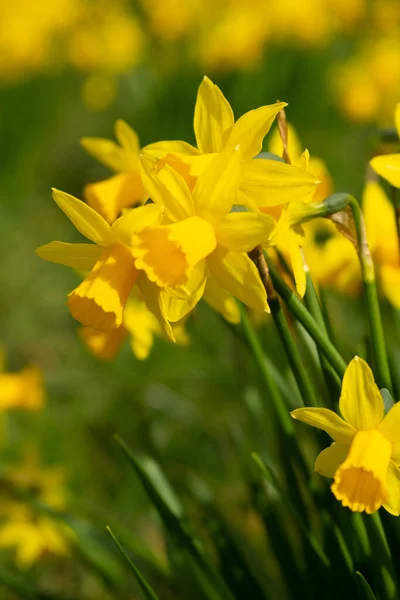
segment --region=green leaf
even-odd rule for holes
[[[156,594],[152,589],[145,579],[141,573],[134,564],[114,534],[108,526],[107,529],[111,536],[115,544],[131,568],[137,580],[139,586],[143,593],[144,598],[147,600],[160,600]]]
[[[207,560],[199,543],[190,530],[181,506],[172,489],[158,465],[151,459],[147,457],[140,457],[132,453],[125,443],[118,435],[114,437],[123,450],[129,462],[136,472],[144,488],[159,514],[168,532],[176,542],[186,550],[188,558],[193,566],[199,582],[206,596],[212,600],[234,600],[230,590],[221,576]]]
[[[358,591],[358,595],[360,600],[376,600],[376,597],[367,581],[361,573],[361,572],[357,571],[356,574],[357,587]]]

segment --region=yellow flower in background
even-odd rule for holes
[[[33,366],[29,366],[18,372],[0,372],[0,410],[20,409],[24,410],[33,411],[40,410],[45,405],[45,394],[43,374],[39,369]]]
[[[24,502],[22,498],[26,496],[56,511],[63,511],[66,507],[65,473],[63,469],[54,467],[41,467],[38,454],[35,450],[29,450],[22,465],[10,467],[2,475],[3,495],[0,511],[0,547],[15,547],[17,566],[21,569],[27,569],[34,563],[41,559],[44,554],[50,554],[67,557],[73,536],[73,531],[64,523],[41,513],[30,504]]]
[[[209,276],[215,279],[222,288],[248,305],[258,310],[268,310],[264,289],[255,266],[246,253],[258,244],[267,239],[274,222],[269,216],[248,212],[230,212],[241,180],[241,157],[237,150],[217,154],[197,180],[192,193],[183,176],[167,164],[158,170],[156,158],[142,155],[143,179],[145,187],[156,204],[165,206],[166,216],[170,224],[146,227],[133,236],[133,250],[136,268],[144,270],[150,280],[165,291],[159,299],[163,316],[173,322],[178,321],[194,307],[202,296]]]
[[[374,157],[370,162],[371,165],[375,172],[380,175],[396,188],[400,188],[400,153],[396,154],[391,154]],[[400,103],[396,105],[395,116],[395,120],[396,128],[400,138]]]
[[[333,190],[333,182],[328,170],[323,160],[317,157],[309,155],[308,150],[304,151],[302,144],[294,126],[290,123],[287,124],[288,136],[288,151],[291,163],[303,169],[305,169],[314,175],[316,180],[319,182],[314,188],[312,195],[312,200],[316,202],[323,200],[331,194]],[[268,150],[273,153],[279,156],[283,157],[283,144],[277,126],[273,131],[268,144]],[[306,202],[307,198],[302,201]]]
[[[312,189],[296,202],[284,203],[273,208],[273,215],[278,219],[276,226],[269,239],[269,243],[276,248],[290,262],[298,294],[303,297],[306,290],[306,277],[302,247],[304,243],[305,227],[294,227],[293,224],[299,214],[306,213],[308,203],[322,200],[332,192],[332,182],[326,166],[321,159],[310,157],[308,150],[303,151],[301,143],[295,129],[291,124],[287,124],[287,150],[291,163],[311,174],[318,185]],[[269,151],[279,156],[283,156],[284,152],[283,143],[277,127],[271,136],[268,148]],[[258,206],[263,213],[272,214],[269,205]]]
[[[355,357],[349,364],[344,375],[339,406],[343,419],[333,411],[322,408],[300,408],[291,412],[292,417],[310,425],[326,431],[335,442],[317,456],[314,469],[324,476],[333,478],[332,492],[341,503],[355,512],[373,513],[383,505],[385,509],[395,516],[400,515],[400,403],[395,404],[385,416],[383,401],[368,364],[359,357]]]
[[[138,136],[134,130],[123,120],[117,120],[115,124],[115,134],[118,144],[111,140],[100,138],[83,138],[80,143],[87,151],[99,161],[117,174],[103,181],[86,185],[84,189],[84,197],[88,204],[98,212],[108,223],[112,224],[120,214],[124,208],[131,207],[141,204],[146,200],[147,196],[142,184],[140,173],[140,163],[139,156],[140,148]]]
[[[147,359],[154,343],[155,336],[162,337],[166,337],[162,328],[158,320],[147,307],[144,301],[131,295],[127,302],[124,312],[123,319],[123,325],[109,332],[105,332],[97,331],[91,328],[83,327],[79,329],[79,334],[88,349],[95,357],[107,361],[112,360],[120,350],[128,335],[133,354],[139,360],[143,360]],[[178,323],[173,326],[172,329],[176,343],[183,345],[188,345],[190,340],[184,329],[184,323]]]
[[[72,537],[71,530],[64,524],[60,524],[47,517],[32,514],[28,506],[12,504],[9,508],[9,519],[4,525],[0,525],[0,547],[15,547],[16,556],[15,557],[16,563],[19,569],[24,570],[28,569],[44,555],[48,554],[60,556],[68,556],[70,543],[68,539]]]
[[[370,181],[365,184],[362,204],[368,240],[373,259],[376,265],[380,284],[383,293],[393,306],[400,310],[400,259],[399,242],[396,221],[395,209],[380,186],[376,181]],[[400,172],[400,154],[399,159],[399,174]]]
[[[91,240],[95,244],[74,244],[59,242],[53,242],[37,249],[37,254],[46,260],[81,270],[90,272],[79,286],[68,295],[68,305],[72,316],[85,326],[92,327],[97,330],[109,331],[122,325],[124,308],[133,286],[138,279],[139,274],[135,266],[131,248],[132,236],[134,232],[160,222],[163,214],[163,207],[155,204],[141,207],[128,211],[110,226],[97,212],[83,202],[65,193],[53,190],[53,198],[57,204],[69,218],[81,234]]]
[[[344,294],[353,296],[359,294],[361,283],[361,273],[358,255],[351,241],[338,232],[333,223],[327,220],[316,219],[304,227],[306,234],[303,245],[303,249],[308,267],[314,284],[337,291]],[[327,239],[321,243],[318,238],[322,235]]]
[[[246,113],[235,122],[232,108],[220,89],[208,77],[204,77],[197,95],[194,118],[194,126],[197,148],[186,143],[176,141],[155,143],[145,147],[143,152],[161,160],[160,166],[168,163],[185,176],[189,186],[193,188],[197,177],[202,174],[216,154],[236,149],[240,154],[241,180],[235,204],[247,205],[251,208],[264,205],[273,206],[302,199],[312,194],[318,184],[318,180],[313,175],[301,168],[272,160],[255,157],[261,152],[264,138],[270,129],[275,117],[286,104],[282,102],[264,106]],[[184,165],[187,171],[186,177]]]

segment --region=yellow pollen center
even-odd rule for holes
[[[388,495],[386,482],[388,469],[392,451],[392,444],[378,430],[358,431],[353,439],[346,459],[337,470],[331,488],[335,497],[354,512],[366,512],[370,514],[378,510],[382,504],[387,502]]]

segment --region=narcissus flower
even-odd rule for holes
[[[325,431],[332,437],[334,443],[318,455],[315,464],[315,470],[323,475],[334,479],[331,489],[336,498],[345,506],[356,512],[374,513],[382,506],[393,515],[398,516],[400,512],[400,403],[395,404],[384,416],[384,404],[370,368],[361,358],[355,357],[348,366],[344,375],[339,407],[343,418],[332,411],[324,408],[300,408],[291,412],[292,417]]]
[[[164,331],[156,317],[147,307],[143,300],[132,296],[128,299],[123,316],[123,325],[108,332],[97,331],[89,327],[83,327],[79,329],[79,334],[89,351],[96,357],[102,360],[108,361],[113,359],[119,351],[128,336],[133,353],[138,360],[143,360],[147,359],[154,343],[155,336],[166,337]],[[189,338],[185,331],[183,322],[174,325],[172,329],[176,343],[184,345],[189,344]]]
[[[396,154],[390,154],[374,157],[370,162],[371,165],[375,172],[380,175],[396,188],[400,188],[400,153]],[[396,105],[395,116],[395,120],[396,128],[400,138],[400,103]]]
[[[142,160],[144,184],[156,204],[164,205],[170,224],[145,227],[133,236],[133,251],[136,268],[144,270],[150,280],[167,291],[162,298],[164,318],[174,322],[183,317],[202,297],[208,278],[213,277],[223,289],[257,310],[268,310],[265,292],[256,268],[246,253],[267,238],[273,226],[272,218],[261,213],[241,212],[230,212],[241,180],[240,156],[237,150],[218,153],[197,180],[192,193],[183,177],[168,164],[158,171],[156,159],[143,155]]]
[[[273,206],[301,199],[313,192],[319,182],[314,175],[299,167],[262,158],[254,159],[262,150],[263,140],[278,113],[287,104],[283,102],[264,106],[246,113],[235,122],[233,111],[229,103],[219,88],[205,76],[199,88],[196,102],[194,118],[194,126],[197,148],[186,143],[177,141],[156,143],[145,147],[143,151],[161,160],[162,164],[168,163],[184,175],[189,185],[193,187],[197,177],[202,174],[207,166],[217,153],[229,150],[238,149],[241,161],[242,179],[239,188],[236,204],[247,204],[251,207],[264,205]]]
[[[362,206],[364,214],[368,240],[373,259],[376,265],[380,286],[384,295],[396,308],[400,310],[400,255],[395,210],[380,185],[375,181],[368,181],[364,189]],[[399,177],[398,181],[400,186],[400,153],[399,156]]]
[[[27,569],[45,554],[64,556],[69,554],[70,545],[74,536],[72,531],[67,525],[37,511],[33,505],[24,502],[19,498],[24,495],[57,511],[65,510],[66,504],[65,474],[63,469],[56,467],[44,467],[40,465],[38,454],[33,448],[26,456],[24,463],[6,470],[2,476],[3,489],[0,516],[2,520],[0,527],[0,547],[15,547],[17,566],[21,569]]]
[[[131,207],[141,204],[148,198],[143,187],[140,175],[139,154],[140,147],[138,137],[135,131],[124,120],[117,120],[115,124],[115,134],[119,145],[113,141],[101,138],[82,138],[81,145],[94,157],[117,174],[102,181],[86,185],[84,189],[84,197],[88,204],[94,208],[110,224],[114,222],[124,208]]]
[[[139,276],[130,247],[133,233],[138,230],[162,222],[163,206],[152,204],[128,211],[110,226],[98,213],[83,202],[65,193],[54,190],[53,195],[54,200],[70,219],[77,229],[95,244],[74,244],[59,242],[53,242],[37,249],[37,254],[46,260],[90,272],[79,286],[68,295],[68,305],[72,316],[82,324],[98,330],[109,331],[122,325],[124,307],[132,289]]]
[[[18,372],[0,372],[0,409],[7,410],[13,409],[32,410],[39,410],[44,406],[45,400],[45,395],[43,375],[39,369],[33,366],[29,366]]]

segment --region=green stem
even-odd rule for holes
[[[270,275],[275,288],[286,304],[289,309],[303,326],[312,338],[318,347],[330,363],[339,376],[342,378],[346,369],[346,364],[323,330],[320,327],[293,290],[282,280],[267,253],[264,253],[268,266]]]
[[[367,240],[364,221],[360,206],[354,198],[350,198],[349,205],[352,211],[358,242],[358,252],[361,268],[370,331],[373,355],[378,385],[387,388],[392,394],[392,385],[382,323],[381,319],[378,296],[375,278],[375,272],[373,262]]]
[[[311,381],[290,331],[287,321],[283,312],[279,298],[277,296],[274,298],[269,297],[268,300],[273,320],[280,337],[282,343],[285,349],[289,362],[294,374],[304,404],[310,406],[318,406],[318,404]]]
[[[306,270],[306,290],[304,299],[307,308],[321,329],[329,339],[329,336],[322,310],[314,285],[307,267]],[[337,374],[319,348],[318,347],[318,352],[321,365],[327,389],[332,397],[332,400],[337,399],[336,391],[340,391],[341,385],[341,381]]]
[[[266,363],[263,350],[259,339],[249,319],[245,309],[242,304],[238,303],[239,308],[241,315],[241,322],[243,330],[254,357],[255,362],[261,375],[266,392],[273,404],[278,420],[286,435],[290,437],[294,437],[294,425],[289,413],[289,411],[271,374]]]

